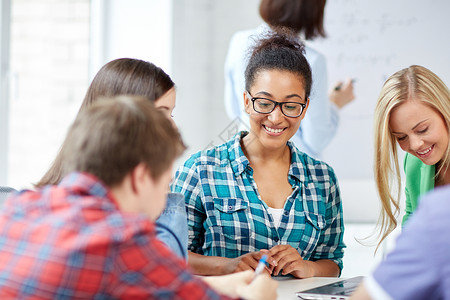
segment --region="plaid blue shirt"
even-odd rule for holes
[[[342,261],[344,244],[343,239],[344,228],[342,216],[342,208],[338,184],[333,169],[328,165],[301,152],[289,141],[288,145],[291,151],[291,164],[287,178],[294,190],[286,200],[280,226],[276,227],[264,201],[260,198],[249,161],[244,154],[240,145],[241,138],[247,133],[241,132],[226,143],[197,153],[190,157],[176,173],[172,188],[174,192],[184,193],[185,197],[188,219],[189,237],[188,248],[193,252],[205,255],[234,258],[247,253],[271,248],[279,244],[287,244],[297,249],[303,259],[315,261],[322,259],[333,260],[342,270]]]

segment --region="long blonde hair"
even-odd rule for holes
[[[443,116],[448,130],[450,131],[450,93],[448,88],[438,76],[426,68],[421,66],[413,65],[395,73],[389,77],[383,86],[375,109],[374,127],[375,131],[375,145],[374,170],[376,183],[382,206],[378,222],[380,240],[378,244],[377,249],[385,238],[397,227],[397,218],[400,212],[401,178],[398,157],[396,140],[389,128],[389,121],[392,110],[404,102],[409,100],[416,101],[421,101],[428,105]],[[438,177],[442,172],[445,172],[450,163],[450,149],[447,145],[447,150],[440,164],[437,174]]]

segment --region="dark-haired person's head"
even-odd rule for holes
[[[92,105],[100,98],[109,98],[121,95],[130,95],[144,97],[155,104],[156,108],[164,113],[167,118],[171,120],[171,116],[175,105],[176,98],[175,85],[169,75],[165,73],[162,69],[149,62],[137,59],[127,58],[120,58],[109,62],[100,69],[90,84],[83,102],[79,110],[81,112]],[[64,162],[61,153],[66,146],[64,142],[60,151],[47,172],[35,186],[40,187],[50,184],[58,184],[64,175]]]
[[[73,172],[84,172],[94,175],[105,184],[111,188],[122,185],[125,178],[132,176],[139,183],[139,171],[141,176],[147,176],[158,188],[154,188],[150,193],[159,192],[157,199],[165,199],[169,182],[172,176],[172,166],[175,159],[181,155],[185,148],[179,133],[172,123],[162,112],[158,111],[148,99],[143,97],[120,96],[120,97],[100,99],[79,113],[68,133],[65,142],[66,146],[61,153],[64,160],[64,170],[65,174]],[[158,216],[164,206],[160,200],[156,209],[151,210],[151,218]]]
[[[270,32],[259,40],[254,47],[245,72],[245,78],[244,107],[250,118],[250,132],[248,140],[256,138],[264,148],[274,150],[284,146],[297,131],[306,113],[309,103],[312,81],[311,69],[304,55],[304,47],[291,32],[281,28],[276,31]]]
[[[121,58],[109,62],[100,69],[92,81],[88,89],[84,100],[80,109],[81,110],[89,106],[101,97],[112,97],[120,95],[135,95],[145,97],[152,101],[156,101],[172,89],[174,88],[174,83],[170,77],[160,68],[149,62],[137,59],[127,58]]]
[[[264,21],[272,27],[288,27],[296,33],[303,33],[305,40],[311,40],[319,36],[325,37],[326,36],[323,25],[324,11],[326,0],[261,0],[259,9],[260,15]]]

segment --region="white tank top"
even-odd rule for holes
[[[284,209],[283,208],[279,209],[275,209],[275,208],[268,207],[268,212],[271,214],[275,224],[276,228],[279,228]]]

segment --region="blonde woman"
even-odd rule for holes
[[[399,214],[401,177],[398,162],[397,143],[406,154],[404,162],[406,181],[405,191],[406,195],[406,209],[403,221],[403,225],[417,207],[419,197],[435,187],[450,183],[450,172],[448,168],[450,162],[449,145],[450,111],[450,93],[448,88],[438,76],[429,70],[421,66],[414,65],[397,72],[388,78],[383,87],[376,105],[375,116],[375,177],[378,191],[382,204],[382,209],[380,217],[380,243],[396,228],[397,224],[396,218]],[[392,188],[395,183],[397,188]]]

